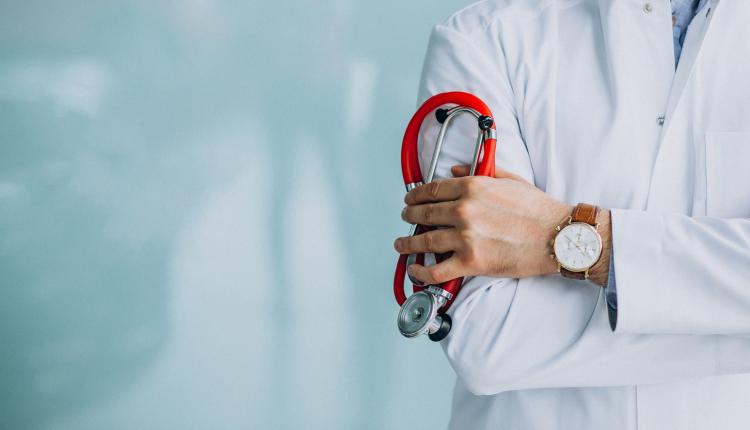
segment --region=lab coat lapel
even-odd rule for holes
[[[675,74],[666,109],[663,135],[667,135],[671,124],[674,112],[682,98],[687,83],[694,69],[696,59],[703,47],[703,43],[709,27],[714,12],[719,0],[713,0],[696,15],[690,26],[690,30],[685,39],[678,67]]]
[[[704,47],[706,38],[717,10],[719,0],[714,0],[694,18],[687,34],[679,64],[675,74],[667,102],[664,124],[651,176],[647,206],[647,210],[663,212],[692,213],[692,198],[695,177],[694,172],[696,155],[692,135],[688,123],[693,120],[690,116],[691,112],[685,103],[686,93],[694,90],[693,86],[701,84],[690,79],[695,68],[696,62],[701,61],[700,53]]]

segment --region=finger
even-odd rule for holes
[[[407,205],[411,205],[434,202],[449,201],[458,199],[463,193],[465,188],[463,183],[459,178],[436,180],[427,184],[419,186],[407,193],[404,200]]]
[[[408,223],[415,224],[438,226],[450,226],[456,224],[456,218],[454,209],[455,203],[451,201],[449,202],[431,203],[406,206],[402,212],[402,219]]]
[[[465,275],[462,264],[455,254],[443,262],[430,266],[426,266],[418,264],[412,264],[407,269],[409,275],[421,281],[426,284],[439,284]]]
[[[451,173],[452,173],[454,177],[462,177],[469,176],[470,170],[470,166],[466,165],[458,165],[451,167]]]
[[[460,243],[457,232],[453,229],[440,229],[423,233],[415,236],[398,238],[394,244],[394,248],[401,254],[434,253],[444,253],[458,249]]]

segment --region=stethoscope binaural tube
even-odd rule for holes
[[[471,94],[463,92],[449,92],[435,95],[422,104],[410,121],[406,129],[402,143],[401,160],[403,178],[407,191],[434,180],[434,175],[446,132],[454,118],[461,114],[472,114],[477,121],[478,135],[470,170],[471,175],[495,176],[495,160],[496,132],[493,116],[490,110],[482,100]],[[394,276],[394,295],[401,308],[398,319],[399,330],[405,337],[414,337],[427,333],[432,341],[440,341],[449,333],[451,325],[451,319],[445,312],[450,308],[462,285],[463,278],[454,279],[440,285],[423,286],[412,280],[414,293],[407,299],[404,287],[407,266],[413,262],[424,263],[424,255],[400,255]],[[421,126],[426,118],[434,112],[441,126],[427,176],[423,177],[419,162],[418,143]],[[417,225],[412,227],[411,235],[424,233],[436,228],[431,226]],[[438,263],[448,258],[451,254],[438,254],[434,256]],[[452,104],[451,108],[444,107]]]

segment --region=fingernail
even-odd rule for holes
[[[401,212],[401,216],[402,220],[405,220],[405,218],[407,207],[404,207]]]
[[[396,239],[394,243],[394,247],[396,251],[400,251],[402,247],[402,242],[400,238],[398,239]]]

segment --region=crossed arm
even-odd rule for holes
[[[483,275],[501,278],[521,278],[554,274],[558,269],[550,245],[556,226],[572,213],[573,208],[549,196],[517,175],[500,169],[494,178],[466,176],[467,170],[465,166],[452,167],[452,172],[457,178],[439,180],[407,192],[402,218],[409,223],[449,227],[410,237],[397,238],[393,246],[401,254],[454,252],[452,256],[442,263],[427,267],[415,263],[407,269],[411,276],[430,284],[441,283],[458,277]],[[611,245],[610,211],[604,210],[599,214],[600,232],[604,246],[600,259],[591,270],[589,280],[602,287],[607,283]]]
[[[608,259],[613,255],[618,287],[618,331],[610,330],[602,289],[589,282],[568,280],[552,274],[557,270],[548,243],[558,225],[572,209],[532,186],[534,175],[517,120],[513,93],[501,58],[482,54],[503,51],[444,26],[438,26],[432,34],[420,90],[421,101],[438,92],[461,90],[472,92],[487,102],[495,116],[498,132],[504,139],[498,150],[499,178],[465,178],[463,168],[450,167],[467,163],[472,155],[448,147],[438,166],[439,181],[408,193],[403,218],[410,222],[449,226],[418,238],[396,240],[395,247],[400,253],[454,251],[454,257],[435,267],[412,266],[409,270],[422,281],[436,282],[464,275],[486,275],[469,277],[451,310],[455,326],[443,345],[452,367],[473,393],[490,394],[511,389],[627,385],[664,382],[696,377],[750,372],[750,287],[750,219],[692,218],[682,215],[615,209],[603,213],[599,229],[605,241],[604,254],[590,274],[598,286],[607,282]],[[420,156],[426,164],[433,151],[428,143]],[[720,276],[701,269],[707,265],[723,268]],[[426,129],[423,142],[433,142],[435,130]],[[473,135],[470,126],[456,134]]]

